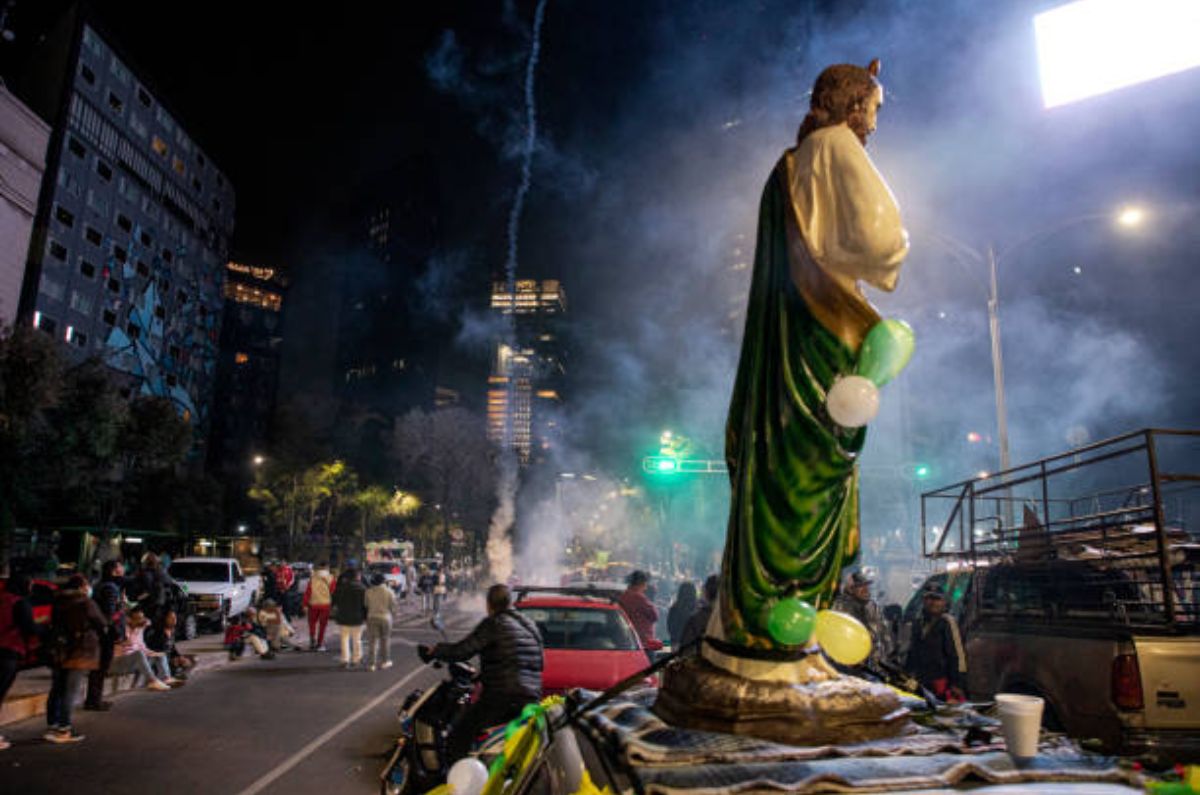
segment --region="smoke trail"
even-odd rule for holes
[[[540,37],[547,0],[539,0],[533,21],[530,51],[525,78],[526,134],[522,160],[521,178],[517,188],[508,220],[508,250],[505,265],[506,288],[513,301],[508,317],[505,342],[510,350],[515,348],[516,340],[515,285],[518,260],[518,242],[520,221],[531,180],[532,163],[537,138],[535,95],[534,91],[536,68],[540,53]],[[512,443],[512,411],[515,404],[515,374],[510,371],[508,375],[506,402],[509,417],[504,430],[498,486],[498,506],[491,520],[487,545],[487,554],[492,577],[499,581],[506,581],[511,575],[513,567],[513,556],[510,532],[515,516],[515,501],[518,482],[518,471],[516,453]]]

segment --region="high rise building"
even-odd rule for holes
[[[282,346],[282,310],[288,280],[278,269],[230,262],[226,266],[224,293],[226,301],[221,333],[219,359],[213,405],[215,409],[208,454],[209,466],[227,486],[227,496],[241,497],[250,483],[254,457],[266,449],[270,420],[274,411]]]
[[[0,85],[0,326],[12,326],[16,320],[22,284],[44,170],[46,151],[50,135],[50,127],[2,85]]]
[[[99,356],[116,371],[126,393],[169,397],[195,428],[198,449],[206,439],[216,367],[228,243],[234,224],[234,190],[224,175],[149,86],[148,77],[133,73],[127,62],[99,32],[84,11],[75,10],[48,35],[31,67],[26,96],[32,107],[50,121],[53,129],[21,298],[20,317],[63,342],[72,357]]]
[[[567,307],[565,291],[557,280],[516,280],[514,290],[510,292],[505,282],[494,282],[491,295],[491,311],[511,321],[514,332],[511,340],[499,340],[495,346],[487,394],[487,423],[489,438],[496,445],[513,449],[522,467],[539,462],[557,441],[559,428],[557,410],[561,403],[565,369],[565,353],[562,347],[559,326]]]

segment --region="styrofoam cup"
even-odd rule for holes
[[[995,698],[1008,752],[1014,758],[1022,759],[1036,756],[1040,729],[1045,700],[1039,697],[1017,694],[997,694]]]

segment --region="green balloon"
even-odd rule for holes
[[[816,619],[816,610],[806,602],[792,596],[779,601],[769,611],[767,625],[771,637],[780,644],[792,646],[805,644],[812,635]]]
[[[866,377],[876,385],[881,387],[899,374],[910,360],[915,348],[915,338],[913,330],[905,321],[894,319],[887,319],[881,321],[871,328],[861,346],[855,371],[856,375]]]

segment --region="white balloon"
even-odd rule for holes
[[[851,375],[839,378],[828,391],[826,399],[826,406],[831,418],[841,426],[848,428],[857,428],[867,424],[875,417],[879,409],[879,392],[875,384],[863,376]]]
[[[474,757],[467,757],[458,761],[450,768],[447,779],[447,783],[453,795],[480,795],[489,777],[488,770],[480,760]]]

